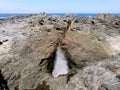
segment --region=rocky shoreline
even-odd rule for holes
[[[84,17],[80,18],[76,16],[72,15],[58,16],[53,16],[41,14],[38,14],[33,16],[31,15],[10,17],[5,19],[0,19],[0,64],[1,76],[3,76],[10,90],[14,90],[15,87],[19,88],[19,90],[23,90],[27,89],[28,90],[33,89],[33,90],[39,86],[45,86],[44,84],[50,88],[48,89],[35,89],[37,90],[95,90],[120,90],[120,16],[117,16],[109,14],[100,14],[94,17]],[[61,47],[64,52],[67,59],[70,70],[68,74],[57,77],[56,78],[52,77],[52,73],[54,64],[56,50],[59,43],[61,43]],[[2,81],[0,86],[1,88],[3,83]]]

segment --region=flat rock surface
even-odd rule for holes
[[[54,16],[38,14],[33,16],[30,15],[26,16],[17,16],[11,17],[4,19],[0,19],[0,69],[1,71],[0,76],[5,77],[1,79],[0,86],[4,83],[5,79],[10,90],[14,90],[15,86],[19,88],[19,90],[30,89],[34,89],[38,86],[42,85],[45,81],[47,86],[49,86],[49,90],[120,90],[120,17],[109,14],[100,14],[95,17],[84,17],[80,18],[72,15],[66,15],[62,17],[58,16]],[[61,47],[64,52],[66,57],[68,61],[68,65],[70,69],[69,73],[55,78],[52,77],[52,72],[54,64],[56,50],[59,43],[61,43]]]

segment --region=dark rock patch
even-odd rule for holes
[[[0,69],[0,90],[5,90],[3,89],[8,90],[9,90],[9,88],[7,84],[7,80],[5,80],[3,75],[2,74]]]
[[[0,41],[0,45],[2,45],[4,43]]]

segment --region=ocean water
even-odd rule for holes
[[[26,14],[0,14],[0,18],[7,18],[11,16],[22,16]]]
[[[75,16],[81,17],[94,16],[99,15],[97,13],[93,14],[90,13],[86,14],[88,13],[83,14],[85,13],[80,14],[82,13],[69,13],[70,14],[77,15]],[[0,18],[7,18],[11,16],[23,16],[28,14],[19,14],[15,13],[17,14],[0,14]],[[63,16],[67,14],[67,13],[46,13],[50,15],[54,15]],[[119,16],[120,16],[120,14],[114,14]],[[35,14],[30,14],[33,15]]]

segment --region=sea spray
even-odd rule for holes
[[[53,77],[58,77],[60,75],[67,74],[69,71],[69,69],[66,57],[65,57],[64,53],[61,48],[60,45],[60,43],[57,48],[55,60],[54,68],[52,74]]]

